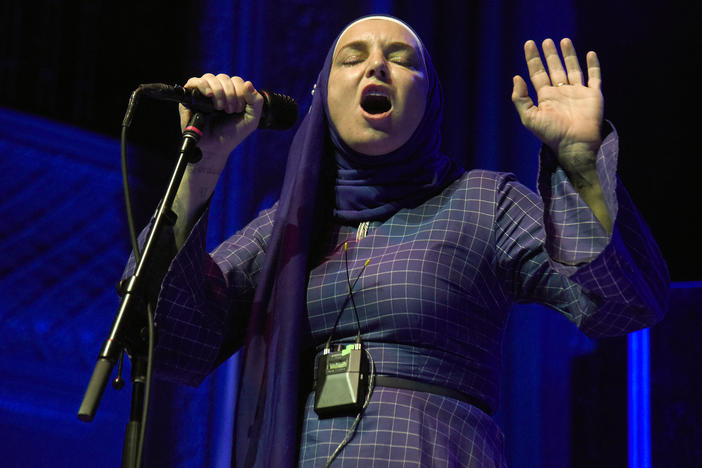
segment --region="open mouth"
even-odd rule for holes
[[[386,95],[375,92],[371,92],[364,96],[361,101],[361,108],[368,113],[373,115],[382,114],[389,111],[392,106],[390,100]]]

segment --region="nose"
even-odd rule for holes
[[[366,78],[375,77],[383,81],[387,80],[389,72],[388,69],[388,65],[385,57],[381,51],[376,50],[370,57],[369,64],[366,73]]]

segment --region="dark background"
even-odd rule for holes
[[[606,117],[614,122],[621,135],[620,175],[654,232],[669,263],[673,280],[702,280],[699,263],[702,258],[693,231],[698,215],[697,177],[702,167],[696,143],[700,121],[697,106],[694,65],[699,57],[700,35],[693,32],[700,22],[690,2],[588,1],[567,2],[566,22],[577,47],[597,50],[602,64]],[[87,1],[65,2],[42,0],[4,8],[0,26],[3,33],[0,79],[0,105],[61,121],[117,138],[129,93],[141,82],[184,83],[188,77],[203,73],[198,56],[202,46],[198,2],[181,2],[177,7],[166,1]],[[534,23],[559,19],[553,6],[541,7],[539,2],[438,2],[434,3],[388,2],[397,16],[407,19],[427,42],[445,87],[448,101],[444,137],[446,151],[470,168],[480,162],[473,136],[480,131],[485,112],[483,88],[498,86],[502,120],[515,118],[508,113],[512,73],[526,74],[524,67],[509,70],[505,64],[519,60],[526,14],[535,17]],[[314,30],[315,43],[328,44],[347,21],[369,9],[372,4],[297,2],[267,2],[263,16],[267,35],[261,51],[259,80],[264,87],[281,90],[305,103],[309,86],[314,80],[326,49],[304,39]],[[172,105],[145,103],[139,110],[130,138],[133,144],[146,147],[163,157],[177,140],[177,119]],[[499,83],[482,83],[479,50],[495,46],[481,42],[483,24],[474,21],[493,9],[503,48],[514,57],[501,57]],[[493,158],[498,169],[515,171],[519,162],[502,155]],[[502,140],[511,138],[506,132],[494,138]],[[455,132],[456,125],[466,130]]]
[[[603,1],[487,1],[419,2],[380,0],[337,2],[310,0],[93,1],[11,0],[0,9],[0,212],[0,443],[6,466],[119,466],[121,440],[129,409],[129,387],[120,393],[108,387],[94,423],[79,423],[75,415],[97,354],[119,303],[113,289],[129,251],[120,182],[118,137],[129,94],[142,82],[180,83],[205,72],[239,74],[261,86],[295,96],[304,112],[327,48],[342,27],[356,17],[373,12],[388,12],[409,22],[428,45],[446,94],[442,148],[464,166],[511,171],[533,188],[539,142],[522,128],[510,100],[513,74],[527,75],[522,48],[524,41],[570,36],[582,58],[587,50],[597,50],[602,66],[605,113],[620,133],[619,174],[660,244],[676,284],[669,316],[651,332],[651,382],[653,461],[662,466],[698,466],[700,459],[700,340],[701,254],[698,239],[700,153],[696,146],[700,125],[695,67],[700,58],[699,16],[687,2]],[[593,341],[583,336],[564,318],[539,306],[516,307],[503,344],[505,358],[499,423],[506,434],[509,466],[625,466],[627,458],[627,354],[632,350],[627,337]],[[194,390],[155,381],[147,453],[150,466],[227,466],[236,366],[234,358]],[[215,195],[208,233],[212,247],[276,199],[292,132],[256,132],[232,157]],[[180,140],[176,105],[142,100],[129,134],[129,164],[137,224],[143,225],[163,191]]]

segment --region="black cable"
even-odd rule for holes
[[[374,361],[369,351],[362,346],[360,319],[358,314],[353,295],[353,290],[365,269],[371,260],[367,259],[352,285],[348,266],[348,242],[344,242],[344,258],[348,291],[348,295],[351,301],[355,315],[357,327],[357,335],[356,342],[368,356],[370,365],[370,374],[368,384],[368,389],[364,403],[357,415],[352,425],[347,431],[346,435],[326,462],[325,468],[328,468],[332,462],[341,451],[351,440],[355,434],[357,427],[364,412],[369,404],[374,385],[375,369]],[[336,329],[337,325],[345,307],[342,307],[337,316],[334,326],[326,344],[326,350],[330,349],[332,339]]]
[[[353,286],[350,280],[350,275],[348,267],[348,244],[346,241],[344,244],[345,267],[346,273],[347,283],[349,290],[349,296],[351,301],[355,316],[357,324],[357,338],[356,342],[360,344],[361,342],[361,329],[360,322],[352,291],[355,285],[355,281]],[[360,278],[360,274],[364,271],[369,261],[368,259],[357,277],[356,281]]]
[[[363,349],[368,356],[370,364],[370,372],[368,390],[363,406],[357,415],[351,427],[347,432],[345,437],[328,459],[324,468],[328,468],[332,462],[341,451],[351,440],[355,434],[357,427],[364,412],[369,404],[372,392],[374,388],[375,368],[374,361],[370,353],[367,349]]]
[[[121,132],[121,165],[122,173],[123,191],[125,199],[125,203],[126,215],[132,249],[135,261],[135,265],[139,263],[140,257],[140,251],[137,240],[130,198],[130,191],[128,178],[127,159],[127,146],[126,142],[127,134],[127,127],[123,125]]]
[[[147,304],[148,334],[147,366],[145,378],[144,391],[143,407],[140,425],[140,430],[135,468],[141,468],[144,442],[148,417],[149,400],[150,396],[152,370],[154,335],[154,327],[153,312],[150,304]]]
[[[135,264],[138,265],[141,255],[136,233],[132,208],[127,165],[127,131],[131,123],[132,117],[137,105],[141,88],[137,88],[131,95],[122,125],[120,142],[121,164],[122,176],[126,215],[129,233]],[[154,338],[154,320],[151,305],[147,303],[147,328],[148,332],[147,353],[147,366],[144,385],[144,393],[140,426],[139,438],[137,442],[136,468],[141,468],[147,421],[151,386],[152,367]]]
[[[128,161],[127,154],[127,131],[131,123],[133,115],[138,103],[141,91],[141,88],[137,88],[131,95],[123,121],[121,129],[120,145],[121,151],[121,167],[123,187],[123,191],[125,199],[125,207],[130,239],[135,260],[135,264],[138,264],[141,255],[136,234],[132,209],[127,165]]]
[[[367,259],[353,283],[352,285],[350,282],[350,276],[348,266],[347,247],[348,243],[346,241],[344,245],[345,253],[345,263],[347,282],[349,289],[348,295],[352,303],[356,318],[357,324],[357,343],[361,343],[361,329],[360,322],[352,292],[359,279],[370,261],[370,259]],[[342,307],[338,313],[333,327],[325,346],[325,349],[330,349],[331,343],[340,319],[346,307]]]

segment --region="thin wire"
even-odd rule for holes
[[[120,143],[121,164],[124,198],[125,196],[125,207],[129,233],[135,264],[139,264],[141,254],[137,239],[132,207],[128,175],[127,158],[127,130],[131,123],[132,116],[137,106],[140,89],[137,89],[130,98],[129,105],[122,124]],[[144,394],[139,437],[137,444],[136,467],[141,468],[146,428],[151,387],[152,368],[154,339],[154,320],[151,305],[147,303],[147,308],[146,312],[148,325],[147,364],[144,386]]]
[[[150,304],[147,304],[148,332],[147,366],[145,380],[143,406],[141,419],[137,453],[136,468],[141,468],[147,421],[151,386],[152,368],[154,341],[154,327],[153,312]]]
[[[368,356],[370,364],[370,375],[368,383],[368,391],[363,405],[356,417],[352,425],[349,429],[344,439],[337,447],[325,464],[325,468],[328,468],[332,462],[341,451],[351,440],[355,434],[358,425],[362,416],[370,401],[371,394],[373,390],[375,371],[375,367],[373,359],[369,351],[362,347],[361,330],[360,321],[353,296],[353,289],[371,260],[367,259],[352,285],[350,279],[350,275],[348,267],[348,243],[344,242],[344,255],[347,283],[349,290],[348,294],[352,304],[356,318],[357,328],[357,342]],[[338,314],[333,330],[328,339],[326,348],[328,349],[343,309],[343,307]]]
[[[349,293],[348,295],[352,302],[357,321],[357,342],[360,343],[360,323],[353,298],[352,291],[371,259],[367,259],[352,285],[349,281],[349,275],[347,253],[347,241],[344,245],[345,253],[345,257],[347,280],[349,287]],[[325,349],[329,349],[338,324],[345,308],[345,304],[339,311],[331,332],[325,345]]]
[[[129,234],[135,261],[135,264],[138,264],[141,255],[137,239],[131,203],[131,197],[128,177],[127,160],[127,126],[123,124],[121,132],[121,166],[123,186],[123,191],[125,199],[125,205]]]
[[[349,290],[349,295],[352,305],[356,319],[357,325],[357,343],[361,343],[361,330],[360,321],[354,299],[353,294],[353,288],[356,283],[352,286],[350,279],[350,275],[348,265],[348,242],[345,242],[344,246],[345,266],[347,282]],[[364,271],[369,261],[368,259],[361,270],[361,271],[357,277],[356,282],[360,278],[360,274]]]
[[[328,468],[332,462],[345,446],[351,441],[355,434],[357,427],[364,412],[369,404],[372,393],[374,389],[375,367],[373,358],[368,350],[364,349],[365,352],[368,356],[370,364],[370,374],[368,386],[368,391],[363,406],[357,415],[351,427],[347,432],[346,436],[329,458],[325,464],[325,468]]]

